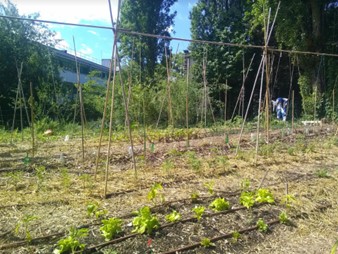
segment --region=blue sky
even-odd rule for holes
[[[110,26],[110,17],[109,13],[108,0],[81,0],[83,1],[75,0],[70,1],[62,0],[12,0],[16,5],[21,15],[25,14],[40,13],[40,19],[73,23]],[[109,30],[59,25],[49,25],[50,29],[55,31],[57,39],[62,39],[58,46],[61,49],[66,49],[72,54],[74,50],[73,39],[74,36],[77,53],[78,55],[99,63],[103,59],[110,59],[113,40],[113,33]],[[190,26],[189,13],[197,0],[178,0],[171,9],[177,11],[177,15],[175,19],[175,24],[173,28],[176,33],[171,36],[190,39]],[[172,41],[172,47],[174,51],[182,51],[188,47],[188,43],[180,41]],[[116,19],[118,0],[111,0],[114,19]],[[1,3],[6,0],[0,0]]]

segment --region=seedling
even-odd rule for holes
[[[241,235],[238,231],[234,231],[232,234],[232,239],[234,243],[238,242],[238,238],[239,239]]]
[[[215,182],[212,181],[204,183],[204,185],[208,190],[209,194],[212,195],[214,194],[214,183]]]
[[[104,235],[105,240],[108,241],[112,239],[121,232],[122,232],[122,220],[121,220],[117,218],[110,218],[106,220],[102,220],[103,226],[99,228],[103,237]]]
[[[197,192],[193,192],[191,195],[192,203],[196,203],[198,201],[199,195]]]
[[[28,156],[28,152],[26,155],[22,160],[22,161],[26,167],[27,166],[30,164],[31,160],[32,159]]]
[[[163,193],[160,193],[163,189],[162,185],[159,183],[155,183],[150,189],[150,191],[149,191],[147,196],[148,200],[152,201],[154,204],[157,197],[158,195],[159,197],[161,202],[164,202],[165,200]]]
[[[21,220],[17,222],[15,229],[15,234],[18,235],[19,235],[20,229],[22,228],[25,234],[25,239],[29,241],[33,240],[32,239],[31,234],[29,230],[29,226],[31,222],[38,219],[38,217],[31,215],[26,214]]]
[[[158,220],[157,217],[152,215],[149,207],[147,206],[145,206],[138,211],[136,212],[138,216],[134,218],[132,223],[134,227],[134,230],[131,232],[136,232],[140,234],[142,234],[146,232],[147,234],[151,234],[153,230],[157,229],[160,225]]]
[[[224,198],[217,198],[208,206],[210,207],[215,211],[223,211],[228,210],[230,205],[228,201],[227,200],[226,202]]]
[[[261,217],[257,222],[256,224],[258,228],[259,231],[262,232],[267,232],[268,228],[268,226]]]
[[[279,220],[281,224],[287,224],[289,221],[289,219],[286,212],[284,211],[280,213],[279,216]]]
[[[252,192],[245,191],[247,192],[242,192],[240,198],[240,204],[242,205],[248,209],[252,207],[255,204],[254,193]]]
[[[165,217],[168,222],[176,222],[180,220],[181,218],[181,214],[174,210],[169,214],[165,216]]]
[[[216,245],[208,238],[203,238],[200,243],[201,245],[202,246],[206,248],[214,247]]]
[[[241,189],[244,191],[248,191],[250,187],[251,183],[249,179],[244,179],[241,183]]]
[[[290,194],[286,194],[288,195],[283,196],[281,200],[281,203],[285,205],[285,206],[289,208],[291,207],[294,202],[295,204],[296,198],[295,199],[294,195]]]
[[[256,193],[256,197],[255,202],[262,203],[268,203],[270,204],[275,202],[272,194],[268,189],[260,188],[262,189],[258,189]]]
[[[204,213],[205,209],[205,207],[201,206],[195,206],[192,210],[195,214],[195,219],[196,217],[198,221],[200,221]]]
[[[316,173],[317,177],[322,178],[329,178],[328,170],[326,169],[320,169],[316,171]]]
[[[101,218],[108,213],[108,211],[104,209],[99,208],[98,204],[96,203],[89,203],[87,206],[87,216],[89,217],[93,217],[94,215],[97,219],[100,218]]]
[[[76,229],[75,227],[71,227],[68,237],[67,237],[63,239],[59,240],[57,244],[59,248],[55,249],[54,249],[53,253],[56,254],[69,253],[69,252],[73,253],[76,251],[81,251],[85,248],[85,244],[80,243],[80,240],[88,236],[88,229],[86,228]]]

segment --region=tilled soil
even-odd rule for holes
[[[224,136],[208,137],[190,140],[188,148],[185,141],[165,143],[155,143],[155,150],[142,153],[143,144],[136,144],[137,177],[133,169],[127,143],[114,143],[109,161],[107,189],[105,194],[105,167],[107,152],[107,142],[103,143],[96,180],[94,175],[98,140],[94,137],[86,139],[85,161],[82,160],[81,141],[75,138],[65,142],[61,136],[39,143],[36,156],[27,163],[23,161],[29,150],[29,141],[12,145],[0,144],[0,198],[0,253],[52,253],[58,241],[66,235],[71,226],[89,228],[89,235],[82,240],[86,245],[86,253],[164,253],[185,248],[181,253],[329,253],[338,236],[337,182],[338,170],[338,141],[332,127],[324,127],[306,135],[300,132],[287,136],[278,131],[271,133],[270,144],[261,144],[256,162],[255,151],[255,141],[248,135],[244,135],[240,150],[236,156],[237,135],[229,135],[229,144],[224,143]],[[86,207],[90,203],[96,203],[100,209],[107,211],[106,217],[117,217],[123,219],[123,232],[111,243],[105,241],[100,232],[100,220],[87,215]],[[243,207],[238,203],[245,178],[250,184],[249,189],[268,188],[274,195],[276,203],[257,205],[249,209]],[[150,234],[133,234],[132,213],[146,205],[151,207],[152,213],[158,217],[161,227]],[[208,206],[217,197],[222,197],[229,201],[231,210],[221,213],[215,212]],[[161,183],[163,188],[161,192],[165,200],[158,197],[151,201],[146,198],[153,183]],[[169,224],[164,217],[175,209],[182,217],[180,222]],[[207,209],[199,222],[191,210],[196,206],[203,206]],[[255,225],[259,218],[270,224],[268,232],[260,232]],[[277,219],[281,211],[286,211],[291,221],[287,224],[280,224]],[[294,196],[295,200],[287,208],[282,201],[286,193]],[[204,247],[199,244],[205,237],[214,241],[215,246]],[[242,232],[237,240],[231,235],[235,232]],[[199,194],[198,200],[192,200],[192,194]],[[28,232],[32,241],[26,241]],[[34,219],[25,224],[29,216]]]

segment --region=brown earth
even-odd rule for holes
[[[52,253],[58,241],[66,235],[71,226],[78,227],[88,227],[89,235],[83,241],[91,253],[163,253],[200,242],[204,238],[212,239],[216,237],[251,228],[250,232],[243,232],[237,241],[231,237],[215,241],[215,246],[210,248],[199,246],[181,253],[330,253],[332,246],[338,239],[338,212],[337,205],[338,183],[338,139],[335,135],[335,126],[326,126],[321,128],[315,128],[309,133],[298,132],[288,136],[280,130],[272,131],[269,145],[261,142],[256,162],[255,153],[255,141],[251,140],[250,134],[244,135],[241,145],[241,149],[236,156],[237,134],[229,135],[229,144],[225,144],[225,136],[203,137],[189,141],[189,147],[185,141],[156,142],[153,153],[148,147],[146,155],[142,152],[143,146],[140,142],[136,144],[137,178],[132,165],[132,161],[128,153],[128,144],[124,142],[113,142],[109,164],[106,199],[104,194],[105,184],[105,167],[107,152],[107,141],[103,142],[96,180],[94,175],[98,141],[96,136],[86,137],[85,146],[85,159],[82,161],[81,140],[77,137],[72,137],[66,142],[63,137],[54,136],[38,142],[38,148],[34,159],[24,163],[23,159],[30,150],[29,140],[12,144],[0,143],[0,253]],[[158,218],[162,227],[150,235],[136,235],[116,243],[95,250],[90,248],[105,242],[99,231],[101,221],[93,217],[88,217],[86,208],[89,203],[96,203],[100,209],[107,211],[106,217],[120,217],[123,221],[123,231],[117,238],[130,235],[132,230],[133,211],[147,205]],[[262,204],[249,209],[243,208],[239,203],[239,198],[245,178],[250,182],[250,190],[255,190],[261,187],[271,190],[275,198],[275,204]],[[231,210],[225,213],[216,213],[207,207],[217,197],[223,197],[230,202]],[[165,197],[165,202],[158,197],[152,202],[147,199],[147,195],[153,183],[161,183],[163,187],[161,194]],[[164,216],[173,210],[179,211],[183,221],[168,225]],[[259,217],[266,222],[277,222],[270,225],[268,232],[264,233],[254,228]],[[206,206],[206,212],[200,221],[194,220],[192,209],[196,206]],[[291,221],[286,225],[278,223],[280,211],[286,211]],[[281,202],[287,193],[296,198],[288,207]],[[26,227],[32,239],[30,243],[26,241]],[[194,192],[200,197],[193,203],[191,197]],[[31,221],[25,224],[23,220],[29,216],[35,216]],[[152,239],[152,246],[147,246],[148,239]],[[45,235],[46,239],[35,239]],[[19,224],[18,231],[14,230]]]

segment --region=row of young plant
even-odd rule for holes
[[[223,212],[230,212],[235,209],[231,209],[230,202],[224,198],[220,197],[216,197],[207,207],[202,205],[197,205],[192,208],[193,217],[182,220],[182,216],[178,211],[174,210],[165,216],[166,224],[162,226],[157,216],[152,213],[149,206],[142,207],[137,211],[133,212],[133,217],[132,222],[134,237],[138,234],[144,234],[151,235],[154,231],[166,226],[170,226],[178,222],[191,221],[196,220],[199,222],[206,213],[208,207],[217,215]],[[107,211],[92,203],[87,206],[87,215],[101,220],[100,232],[105,241],[110,241],[120,236],[124,233],[123,226],[123,220],[115,217],[106,218]],[[86,228],[77,229],[72,227],[69,232],[68,236],[58,241],[57,246],[54,251],[55,254],[67,253],[79,251],[83,251],[86,247],[86,243],[82,243],[82,239],[88,236],[89,230]],[[245,208],[250,209],[256,204],[271,204],[275,203],[274,197],[269,189],[261,188],[256,191],[249,191],[249,183],[245,182],[238,202]],[[148,194],[147,199],[155,203],[156,201],[164,202],[163,188],[161,184],[155,183],[151,188]],[[268,232],[268,224],[260,217],[256,223],[257,229],[262,232]],[[285,210],[279,214],[279,219],[280,223],[286,223],[290,220]],[[288,207],[294,200],[293,195],[286,195],[281,202]],[[208,248],[214,245],[208,238],[202,238],[200,245]],[[199,197],[195,192],[191,196],[191,202],[195,203]],[[238,232],[234,232],[232,237],[236,240],[241,236]]]

